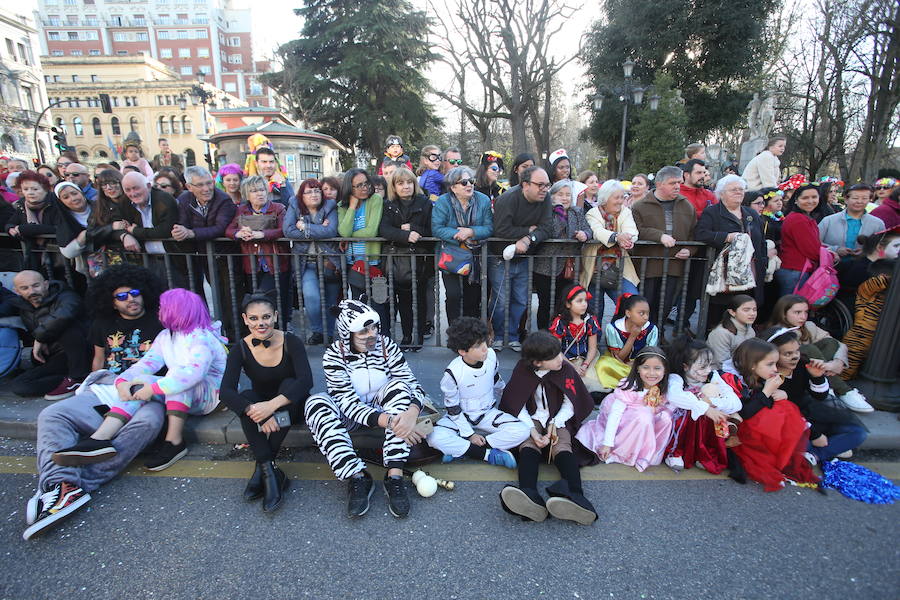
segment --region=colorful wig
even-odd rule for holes
[[[215,184],[216,188],[225,191],[223,180],[224,176],[233,174],[237,174],[242,180],[245,176],[244,172],[238,164],[234,163],[229,163],[220,167],[216,175]]]
[[[257,133],[248,137],[247,142],[249,150],[245,162],[244,169],[243,169],[245,176],[259,175],[256,160],[256,152],[261,148],[266,147],[274,152],[274,147],[271,141],[264,135]],[[287,178],[287,171],[276,158],[276,168],[286,180]]]
[[[189,333],[197,329],[212,329],[212,322],[204,300],[195,293],[183,288],[174,288],[163,293],[160,297],[159,319],[163,327],[174,333]]]

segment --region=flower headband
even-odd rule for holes
[[[845,185],[843,180],[837,178],[832,176],[824,176],[820,178],[819,183],[823,184],[828,183],[842,187]]]
[[[771,335],[769,337],[766,341],[770,343],[775,339],[785,334],[790,332],[797,331],[800,327],[782,327],[777,330]]]
[[[890,178],[882,178],[875,181],[874,184],[877,187],[892,187],[898,184],[896,179]]]
[[[773,199],[777,197],[781,198],[785,195],[783,190],[777,189],[778,190],[773,190],[763,195],[764,200],[769,200]]]

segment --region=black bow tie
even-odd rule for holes
[[[252,338],[251,342],[254,347],[261,345],[265,348],[269,348],[272,342],[271,339],[266,339],[264,340],[256,338]]]

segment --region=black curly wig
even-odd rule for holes
[[[87,302],[94,315],[100,317],[114,317],[118,314],[113,301],[113,292],[119,287],[129,287],[133,289],[139,289],[144,302],[145,311],[151,314],[157,314],[159,307],[159,297],[163,290],[162,284],[158,277],[144,267],[130,264],[122,264],[113,266],[104,271],[101,275],[92,281],[87,292]]]
[[[467,351],[473,347],[483,342],[487,342],[489,333],[487,326],[483,321],[472,317],[460,317],[454,320],[446,331],[447,337],[447,347],[454,351]]]

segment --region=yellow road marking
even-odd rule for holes
[[[129,476],[242,479],[249,477],[252,471],[252,463],[248,461],[227,461],[181,460],[164,471],[150,472],[133,462],[124,473]],[[724,479],[725,475],[713,475],[696,468],[689,469],[678,474],[663,466],[652,467],[642,473],[624,465],[612,464],[582,468],[582,478],[587,481],[687,481]],[[435,477],[453,481],[514,481],[516,472],[487,464],[465,463],[431,464],[422,468]],[[287,462],[278,464],[290,478],[304,480],[332,480],[336,479],[326,463]],[[36,462],[33,456],[0,456],[0,474],[36,474]],[[900,480],[900,462],[864,462],[858,463],[892,480]],[[552,466],[541,465],[540,480],[551,481],[558,479],[558,474]]]

